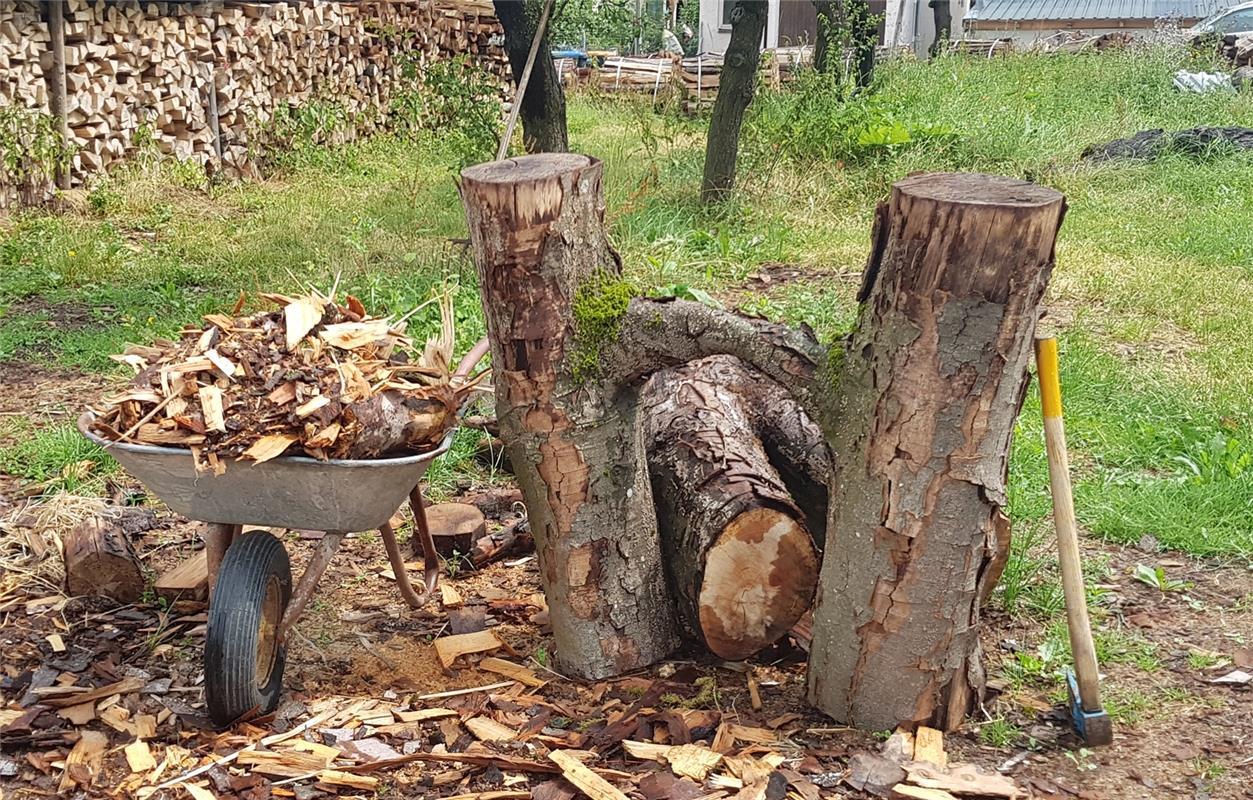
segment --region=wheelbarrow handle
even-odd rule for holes
[[[460,361],[454,374],[454,377],[465,378],[469,376],[488,352],[490,347],[488,339],[486,337],[479,340],[464,357]]]

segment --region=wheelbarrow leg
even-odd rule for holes
[[[205,541],[209,595],[211,601],[220,567],[227,550],[233,540],[239,536],[242,530],[242,525],[238,525],[215,523],[207,523],[203,535]]]
[[[325,532],[316,551],[312,555],[292,594],[278,631],[278,639],[280,643],[286,641],[286,634],[299,618],[312,597],[317,584],[330,563],[345,536],[343,532]]]
[[[434,593],[437,587],[439,576],[439,555],[436,549],[425,511],[426,504],[421,492],[421,486],[417,485],[410,493],[410,502],[415,518],[415,528],[419,538],[423,553],[425,573],[425,583],[428,594]]]

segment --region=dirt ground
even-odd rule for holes
[[[288,646],[284,703],[274,717],[218,734],[204,724],[200,664],[205,606],[182,599],[164,608],[152,596],[120,610],[93,599],[67,599],[55,592],[56,558],[29,558],[30,500],[12,477],[0,476],[0,544],[11,571],[0,584],[0,798],[64,796],[183,796],[174,790],[151,795],[152,771],[136,770],[127,743],[145,738],[163,780],[184,772],[210,753],[226,755],[313,716],[360,706],[400,721],[400,709],[440,706],[462,720],[487,718],[530,733],[513,741],[482,743],[447,719],[426,721],[385,740],[389,758],[421,751],[499,754],[532,763],[539,747],[591,745],[624,711],[641,717],[627,739],[652,732],[654,741],[679,743],[677,730],[708,745],[719,720],[772,735],[769,743],[749,743],[742,752],[779,754],[816,792],[790,785],[794,797],[870,797],[846,782],[856,755],[881,751],[881,738],[841,728],[804,704],[805,642],[793,637],[748,664],[726,665],[694,649],[643,674],[585,685],[550,671],[550,643],[534,557],[511,558],[476,572],[462,567],[444,579],[507,647],[496,655],[526,666],[546,684],[534,691],[522,686],[423,701],[422,696],[498,683],[504,678],[472,664],[444,669],[431,641],[449,632],[450,617],[435,601],[419,612],[407,608],[385,571],[387,558],[376,536],[358,535],[346,540]],[[1103,669],[1107,708],[1119,710],[1114,745],[1085,750],[1068,731],[1060,680],[1015,682],[1004,667],[1047,637],[1026,618],[991,612],[983,641],[995,694],[986,702],[987,717],[944,739],[949,758],[1009,776],[1027,798],[1253,798],[1253,687],[1212,682],[1246,659],[1253,644],[1253,571],[1195,561],[1173,553],[1152,556],[1191,586],[1184,592],[1163,592],[1131,578],[1145,552],[1088,540],[1087,559],[1108,559],[1107,582],[1101,585],[1102,628],[1116,641],[1131,640],[1153,657],[1107,664]],[[208,790],[220,797],[312,797],[325,794],[421,797],[570,797],[569,786],[498,762],[485,766],[413,761],[370,772],[380,783],[368,789],[239,766],[208,771]],[[22,415],[41,425],[71,419],[79,404],[100,390],[102,379],[23,365],[0,365],[0,415]],[[197,526],[158,507],[155,520],[133,540],[146,568],[156,575],[199,548]],[[32,686],[111,684],[127,677],[138,678],[143,688],[103,702],[81,726],[34,701]],[[618,781],[640,797],[737,796],[733,787],[690,794],[686,785],[640,781],[639,774],[661,769],[611,748],[596,768],[636,776]],[[108,737],[98,768],[64,767],[84,731],[99,731]],[[319,540],[312,532],[280,531],[297,575]],[[754,710],[749,681],[757,683],[762,707]],[[1011,732],[998,739],[986,730],[989,724]],[[124,475],[115,482],[123,489],[138,489]]]

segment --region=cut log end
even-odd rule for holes
[[[796,623],[810,606],[817,582],[818,560],[810,535],[800,521],[782,512],[768,508],[755,508],[738,516],[728,525],[708,552],[699,598],[699,620],[707,646],[715,655],[730,660],[742,660],[772,644]]]
[[[1003,176],[978,173],[929,173],[902,179],[894,187],[903,194],[944,203],[1030,208],[1055,204],[1063,201],[1063,195],[1054,189],[1020,179]]]
[[[462,173],[463,178],[474,183],[487,184],[508,184],[529,183],[556,178],[581,170],[594,163],[592,157],[574,153],[542,153],[519,158],[514,158],[484,163],[466,168]]]

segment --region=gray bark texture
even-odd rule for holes
[[[958,726],[981,694],[984,685],[978,638],[980,604],[1000,576],[1009,547],[1009,522],[1003,511],[1011,433],[1026,390],[1033,332],[1054,260],[1053,247],[1066,208],[1062,195],[1052,190],[1010,178],[965,174],[932,174],[908,178],[894,185],[890,199],[879,207],[861,295],[862,313],[839,370],[837,416],[821,420],[839,465],[831,490],[827,545],[815,611],[808,681],[810,702],[839,721],[874,731],[922,722],[949,730]]]
[[[568,141],[564,93],[551,58],[547,56],[552,50],[545,31],[525,94],[521,99],[520,118],[522,122],[524,145],[528,153],[551,152],[564,152],[568,150]],[[516,87],[523,74],[540,14],[540,3],[528,3],[523,0],[494,0],[493,6],[505,32],[505,47]]]
[[[821,461],[826,448],[820,432],[781,386],[729,356],[715,356],[653,374],[640,396],[646,450],[665,562],[678,607],[687,624],[714,654],[729,660],[744,660],[784,635],[810,607],[817,578],[817,552],[802,513],[761,440],[764,419],[780,411],[782,419],[799,424],[786,434],[811,444],[792,472],[811,483],[825,482],[830,468],[819,462],[820,476],[805,475],[805,468]]]
[[[710,120],[701,193],[703,201],[716,201],[728,195],[734,189],[739,138],[745,112],[753,98],[761,53],[761,45],[768,15],[768,4],[763,0],[738,0],[731,12],[732,29],[730,41],[725,54],[719,89]]]

